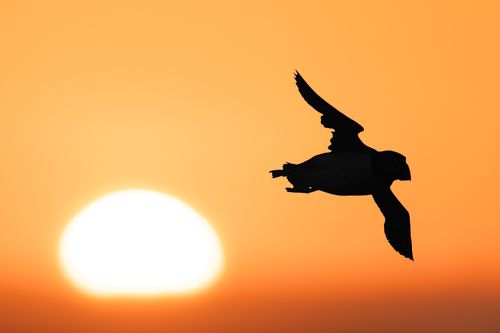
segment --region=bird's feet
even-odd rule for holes
[[[299,187],[293,186],[295,187],[290,187],[286,188],[287,193],[288,192],[299,193],[310,193],[316,191],[311,187]]]

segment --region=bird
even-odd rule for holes
[[[333,195],[348,196],[371,195],[384,217],[384,233],[390,245],[401,255],[414,261],[412,246],[410,220],[410,214],[391,190],[392,183],[397,180],[406,181],[411,180],[411,173],[405,156],[397,152],[388,150],[379,151],[363,143],[358,134],[364,130],[362,126],[341,112],[322,98],[311,88],[297,70],[294,74],[297,88],[304,100],[313,108],[321,114],[321,124],[326,128],[333,129],[328,152],[317,155],[299,164],[288,163],[283,164],[282,169],[271,170],[272,177],[286,177],[292,186],[285,189],[289,192],[300,193],[310,193],[316,191],[322,191]]]

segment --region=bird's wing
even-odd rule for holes
[[[295,76],[296,84],[300,93],[304,99],[309,105],[322,114],[321,122],[324,127],[334,129],[335,131],[329,148],[332,150],[345,148],[352,149],[361,147],[365,147],[359,138],[357,134],[364,130],[362,126],[342,113],[319,96],[308,84],[298,72],[295,72]]]
[[[384,187],[373,192],[373,197],[377,205],[385,217],[384,229],[386,237],[391,246],[398,252],[405,257],[413,260],[410,220],[410,216],[408,212],[396,197],[389,187]]]

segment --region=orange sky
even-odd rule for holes
[[[138,1],[13,1],[0,4],[0,152],[2,157],[0,188],[0,332],[309,332],[456,332],[492,332],[500,330],[500,241],[500,217],[496,206],[500,164],[498,131],[500,99],[499,3],[492,1],[362,1],[284,2],[185,1],[181,3]],[[80,292],[64,277],[57,258],[58,241],[66,224],[84,205],[109,192],[129,188],[148,188],[171,194],[190,204],[210,221],[219,234],[225,251],[226,268],[217,284],[199,295],[175,299],[132,300],[128,299],[101,300]],[[360,137],[373,148],[396,150],[406,155],[412,171],[412,182],[395,183],[392,188],[411,213],[415,263],[404,259],[387,244],[383,232],[383,217],[370,197],[336,197],[322,193],[306,195],[286,193],[286,180],[273,180],[267,172],[286,161],[300,162],[327,149],[330,133],[319,124],[319,116],[306,105],[295,88],[292,73],[297,68],[316,91],[366,128]]]

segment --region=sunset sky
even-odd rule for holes
[[[453,332],[500,333],[500,213],[498,209],[500,125],[500,4],[496,1],[202,1],[4,1],[0,6],[0,203],[0,332],[335,332]],[[193,295],[149,298],[102,298],[82,292],[64,275],[58,255],[60,237],[68,223],[85,205],[110,192],[134,188],[165,192],[189,204],[209,221],[219,236],[225,256],[224,270],[213,286]],[[412,171],[412,182],[395,182],[392,188],[411,214],[414,263],[402,257],[389,246],[383,232],[383,217],[371,197],[339,197],[317,192],[306,195],[285,192],[286,179],[272,179],[268,171],[287,161],[298,163],[327,150],[331,133],[320,125],[320,116],[301,99],[293,80],[293,71],[298,69],[311,86],[328,101],[366,128],[360,137],[367,144],[379,150],[392,149],[405,155]]]

